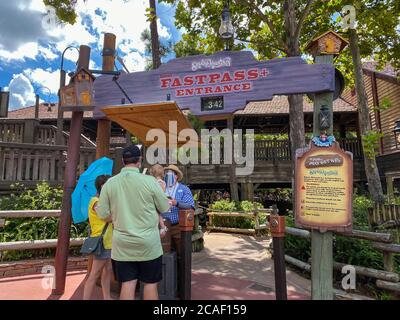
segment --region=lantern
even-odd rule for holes
[[[396,121],[395,127],[393,132],[394,132],[395,139],[396,145],[396,149],[400,149],[400,120]]]
[[[61,103],[62,108],[65,111],[83,110],[83,111],[92,109],[94,105],[93,90],[93,86],[95,78],[88,70],[83,68],[79,70],[71,77],[70,84],[60,89]]]
[[[229,8],[229,0],[228,2],[225,6],[222,12],[221,24],[220,26],[219,33],[222,39],[227,40],[233,37],[234,33],[234,28],[233,28],[231,16]]]
[[[319,117],[319,126],[321,131],[327,130],[330,128],[331,124],[331,117],[329,108],[326,105],[322,105],[320,110]]]

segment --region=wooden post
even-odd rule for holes
[[[386,175],[387,194],[389,200],[390,200],[394,198],[394,191],[393,180],[393,176],[389,174]]]
[[[28,119],[24,121],[23,139],[23,143],[33,144],[36,142],[35,139],[37,131],[36,129],[37,125],[38,127],[39,121],[35,119]]]
[[[311,233],[312,241],[311,251],[312,263],[312,271],[311,275],[312,279],[312,300],[333,300],[333,237],[332,232],[322,232],[315,230]],[[314,107],[313,130],[314,136],[320,136],[319,121],[319,114],[322,105],[327,106],[330,112],[331,125],[327,133],[331,136],[333,133],[333,93],[315,94]],[[314,63],[320,63],[333,64],[333,55],[326,55],[322,56],[317,56]]]
[[[111,121],[107,119],[98,119],[97,135],[96,144],[97,142],[96,155],[96,160],[105,156],[109,156],[110,152],[111,123]],[[103,71],[114,71],[115,65],[115,54],[114,56],[116,45],[116,36],[110,33],[106,33],[104,38],[103,61],[103,66],[102,64]]]
[[[286,273],[285,256],[284,247],[285,225],[285,216],[279,216],[277,208],[275,204],[272,208],[274,213],[270,215],[270,222],[271,234],[273,238],[273,252],[274,268],[275,286],[275,290],[276,300],[287,300],[287,288]]]
[[[63,112],[61,106],[61,96],[59,93],[59,100],[57,116],[57,124],[56,143],[58,145],[62,145],[63,143]],[[64,70],[60,70],[60,90],[65,86],[66,78],[66,71]]]
[[[70,128],[70,137],[68,143],[68,157],[64,175],[64,183],[62,205],[61,215],[58,230],[58,237],[55,261],[55,267],[56,271],[55,278],[55,288],[52,293],[56,295],[61,295],[64,293],[65,287],[70,238],[71,216],[72,218],[71,209],[72,205],[71,200],[71,196],[76,184],[77,168],[79,162],[80,150],[80,141],[83,119],[83,111],[73,111]],[[84,68],[89,69],[90,53],[91,49],[87,46],[81,46],[80,51],[78,67],[77,69]]]
[[[229,168],[230,181],[231,199],[231,200],[235,201],[239,201],[239,196],[238,185],[236,181],[236,176],[234,154],[234,149],[232,144],[232,164]],[[227,123],[228,129],[230,129],[233,135],[234,126],[233,123],[234,118],[232,116],[227,119]]]
[[[178,277],[179,289],[179,296],[181,300],[191,300],[191,284],[192,262],[192,236],[194,224],[194,212],[192,209],[186,210],[179,210],[179,223],[181,234],[179,263],[180,265]]]
[[[40,104],[40,98],[38,94],[36,94],[35,97],[35,116],[34,116],[36,120],[39,120],[39,116]]]

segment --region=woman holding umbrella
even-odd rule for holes
[[[95,179],[95,184],[97,191],[97,195],[91,199],[88,210],[90,229],[90,237],[97,237],[103,235],[103,241],[104,249],[99,255],[93,255],[93,264],[85,284],[83,298],[85,300],[89,300],[91,296],[97,280],[101,274],[101,284],[104,300],[111,300],[110,289],[110,284],[112,271],[111,258],[112,234],[112,224],[105,221],[99,218],[96,212],[98,202],[102,187],[111,176],[105,175],[100,175]]]

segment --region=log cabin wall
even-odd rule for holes
[[[370,116],[372,128],[375,130],[380,131],[384,134],[381,143],[380,155],[390,154],[397,151],[393,131],[395,125],[395,121],[400,120],[400,81],[394,76],[388,75],[384,73],[376,72],[368,69],[364,69],[364,78],[368,99],[368,103],[370,110]],[[357,105],[357,97],[354,90],[348,89],[342,94],[342,98],[350,104]],[[387,102],[390,102],[390,106],[387,110],[382,110],[383,105]]]
[[[382,101],[388,100],[391,106],[386,110],[380,111],[381,128],[384,135],[383,140],[383,146],[384,154],[391,153],[397,151],[396,146],[395,139],[393,131],[395,125],[395,121],[400,120],[400,85],[377,78],[377,88],[379,100],[382,106]]]

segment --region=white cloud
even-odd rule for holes
[[[117,47],[125,56],[126,61],[137,55],[133,52],[145,53],[144,43],[140,40],[140,35],[144,29],[149,28],[146,15],[148,0],[115,0],[89,1],[77,0],[76,11],[78,15],[75,25],[64,24],[52,29],[43,29],[39,22],[43,19],[46,9],[42,0],[16,0],[8,3],[0,17],[7,16],[6,9],[15,13],[21,21],[13,21],[15,27],[25,23],[29,16],[35,16],[35,30],[26,35],[18,26],[18,35],[13,40],[13,48],[5,45],[12,38],[13,30],[2,29],[3,36],[9,34],[8,38],[0,39],[0,57],[8,61],[14,60],[35,59],[41,55],[48,60],[55,60],[65,48],[71,45],[90,45],[93,49],[102,50],[104,33],[110,32],[115,34],[117,38]],[[158,20],[159,34],[161,38],[170,39],[171,35],[168,29]],[[65,55],[65,59],[75,62],[76,56],[69,53]],[[43,43],[50,44],[44,47]]]
[[[159,18],[157,23],[159,36],[160,38],[169,39],[171,38],[171,35],[168,28],[161,23],[160,19]]]
[[[146,57],[141,54],[138,52],[133,51],[125,55],[123,59],[126,66],[130,73],[131,72],[144,71],[147,61]]]
[[[60,79],[60,73],[58,69],[53,71],[50,69],[45,70],[40,68],[34,69],[28,69],[24,71],[24,75],[29,78],[29,79],[35,86],[39,88],[41,87],[45,87],[49,88],[52,94],[51,99],[52,103],[55,98],[54,97],[57,93],[59,89]],[[45,95],[49,95],[48,90],[44,89],[41,91]],[[67,75],[66,83],[68,84],[70,77]]]
[[[10,93],[10,105],[9,109],[14,110],[23,107],[34,105],[35,101],[35,94],[34,89],[30,80],[23,74],[14,74],[12,79],[9,84],[8,89]]]
[[[29,42],[20,46],[17,50],[13,51],[12,52],[2,48],[0,48],[0,58],[2,58],[6,61],[9,62],[12,60],[23,60],[26,58],[35,59],[36,57],[39,53],[39,47],[37,42]]]

